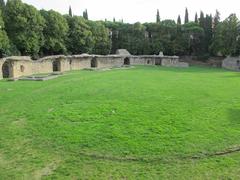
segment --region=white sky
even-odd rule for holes
[[[82,15],[82,13],[86,8],[88,11],[89,19],[94,20],[103,20],[105,19],[112,20],[114,16],[117,20],[123,19],[125,23],[126,22],[132,23],[137,22],[155,22],[157,8],[160,12],[161,19],[172,19],[176,20],[179,13],[180,14],[183,22],[184,18],[185,7],[187,7],[189,12],[189,16],[192,21],[194,18],[195,12],[199,12],[201,9],[205,13],[212,13],[214,16],[216,8],[220,11],[222,20],[229,16],[231,12],[232,13],[236,13],[239,18],[240,12],[240,0],[176,0],[21,0],[24,2],[33,5],[39,9],[45,9],[47,10],[52,9],[64,14],[68,13],[69,6],[71,5],[72,9],[74,15]]]

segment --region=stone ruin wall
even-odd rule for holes
[[[31,57],[11,57],[0,59],[0,79],[2,79],[2,66],[5,61],[9,61],[12,65],[12,78],[17,78],[22,76],[26,76],[34,74],[53,73],[53,61],[60,61],[60,67],[59,71],[63,72],[67,71],[76,70],[80,70],[86,68],[91,68],[91,62],[94,58],[97,63],[97,68],[105,68],[118,67],[123,66],[126,58],[129,59],[130,65],[160,65],[165,66],[184,67],[188,67],[188,64],[180,63],[178,57],[174,56],[160,56],[154,55],[138,56],[134,56],[126,54],[122,55],[109,55],[105,56],[99,55],[94,55],[82,54],[84,55],[63,56],[65,55],[54,56],[50,56],[34,61],[29,58]],[[21,71],[21,66],[23,66],[25,70]]]
[[[224,59],[222,63],[222,67],[229,70],[240,71],[240,57],[228,57]]]
[[[179,57],[175,56],[166,56],[168,57],[163,57],[161,61],[161,65],[163,66],[170,67],[189,67],[189,64],[184,62],[179,62]]]
[[[2,69],[3,68],[0,68],[0,80],[4,78],[3,77],[2,74],[3,76]],[[3,60],[0,60],[0,67],[2,67],[4,62]]]
[[[138,64],[143,65],[155,65],[155,56],[133,56],[129,58],[130,60],[130,64],[133,65],[140,65]]]

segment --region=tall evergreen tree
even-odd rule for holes
[[[88,13],[87,8],[83,13],[83,17],[84,19],[88,20]]]
[[[215,32],[215,30],[217,25],[219,24],[220,20],[220,14],[218,10],[217,9],[213,20],[213,28]]]
[[[69,6],[69,16],[72,17],[73,17],[71,6]]]
[[[186,7],[185,12],[185,19],[184,23],[187,24],[185,23],[189,23],[189,18],[188,9]]]
[[[203,14],[202,10],[200,13],[199,24],[202,28],[204,28],[205,22],[204,12]]]
[[[7,54],[8,54],[9,44],[9,40],[7,34],[5,30],[4,22],[2,16],[1,9],[0,11],[0,58],[1,58]]]
[[[157,10],[156,21],[156,23],[160,23],[160,15],[159,10]]]
[[[205,37],[205,51],[207,52],[212,41],[213,34],[212,23],[213,19],[212,21],[212,15],[206,15],[204,27]]]
[[[196,11],[195,18],[195,23],[198,23],[198,15]]]
[[[181,25],[181,19],[180,15],[178,15],[177,24],[180,25]]]
[[[0,0],[0,10],[2,10],[3,11],[5,7],[5,1],[4,0]]]

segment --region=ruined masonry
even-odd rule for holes
[[[126,65],[155,65],[171,67],[188,67],[188,64],[183,62],[179,62],[179,56],[164,56],[162,52],[158,55],[149,55],[135,56],[130,54],[127,50],[123,49],[118,49],[115,55],[92,55],[86,54],[67,56],[62,55],[52,56],[45,57],[38,60],[33,60],[27,56],[16,56],[0,59],[0,79],[7,78],[18,78],[22,76],[28,76],[33,74],[37,74],[57,72],[62,72],[74,70],[79,70],[87,68],[105,68],[120,67]]]

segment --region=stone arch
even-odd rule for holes
[[[91,68],[97,68],[98,66],[97,58],[95,57],[91,59]]]
[[[55,60],[52,62],[53,72],[61,71],[61,64],[60,60]]]
[[[12,78],[13,76],[13,67],[10,61],[5,61],[2,66],[2,77],[5,78]]]
[[[130,60],[127,56],[125,59],[124,57],[124,65],[130,65]]]

